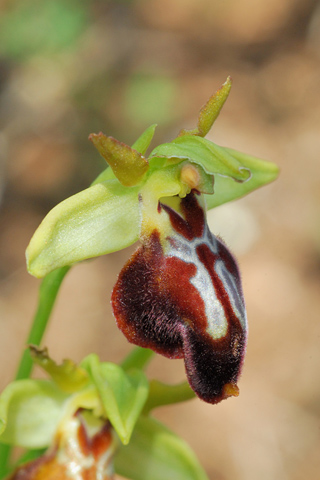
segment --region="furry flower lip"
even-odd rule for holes
[[[169,358],[184,358],[188,380],[191,386],[199,397],[209,403],[217,403],[226,397],[238,395],[237,380],[241,370],[246,345],[246,315],[238,267],[232,255],[223,242],[211,233],[206,222],[205,211],[198,193],[192,192],[179,202],[180,214],[170,206],[160,203],[156,215],[163,217],[159,223],[164,226],[166,232],[163,236],[157,227],[148,234],[144,234],[142,244],[124,267],[120,274],[113,291],[112,300],[113,311],[119,328],[130,342],[143,347],[148,347]]]

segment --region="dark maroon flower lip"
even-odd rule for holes
[[[181,215],[167,205],[160,204],[154,215],[166,216],[170,234],[164,237],[156,227],[149,237],[143,239],[143,243],[133,255],[120,273],[112,294],[112,305],[117,324],[130,343],[149,348],[169,358],[184,358],[187,377],[192,388],[200,398],[209,403],[216,403],[229,396],[237,396],[239,391],[237,385],[244,357],[246,341],[246,315],[238,266],[233,256],[223,242],[212,234],[207,226],[205,211],[200,202],[200,195],[193,192],[180,201]]]

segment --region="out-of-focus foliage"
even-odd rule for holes
[[[176,81],[168,76],[164,76],[161,72],[159,75],[145,74],[142,72],[138,72],[130,78],[125,94],[125,113],[132,122],[137,121],[143,125],[153,122],[157,122],[161,125],[171,123],[176,120],[176,115],[173,107],[175,104],[175,98],[177,94],[177,85]]]
[[[73,46],[81,36],[85,27],[88,23],[88,12],[89,0],[82,0],[81,2],[74,0],[16,0],[11,3],[6,11],[2,15],[0,21],[0,50],[1,54],[17,60],[26,60],[33,55],[51,55]]]

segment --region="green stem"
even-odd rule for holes
[[[69,271],[70,267],[66,266],[55,270],[47,275],[43,280],[40,286],[39,293],[38,309],[37,309],[27,341],[27,345],[33,344],[38,346],[41,342],[43,336],[49,319],[58,293],[61,284],[67,272]],[[33,364],[31,356],[28,348],[27,347],[22,356],[16,376],[16,380],[24,379],[30,376]]]
[[[139,347],[135,347],[124,360],[121,365],[121,366],[124,370],[128,370],[131,368],[144,369],[150,361],[153,356],[154,356],[154,352],[152,350],[145,348]]]
[[[28,338],[26,343],[29,344],[39,345],[42,339],[56,299],[59,289],[64,278],[70,267],[63,267],[52,272],[45,277],[40,285],[39,294],[38,306]],[[16,380],[24,379],[29,377],[31,373],[33,364],[31,356],[28,348],[27,347],[23,353],[17,372]],[[0,478],[2,478],[8,473],[8,463],[11,451],[11,446],[3,444],[0,444]]]
[[[153,409],[157,407],[171,404],[178,403],[192,399],[196,396],[194,392],[186,381],[176,385],[168,385],[163,383],[156,380],[151,380],[150,385],[149,396],[144,408],[143,413],[147,414]]]
[[[4,478],[9,472],[9,468],[7,466],[11,451],[11,446],[9,445],[4,444],[0,444],[0,479]]]

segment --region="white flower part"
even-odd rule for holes
[[[76,416],[65,422],[64,422],[59,430],[59,434],[61,435],[63,443],[59,449],[57,455],[57,461],[66,468],[68,474],[72,480],[83,480],[82,474],[83,470],[88,469],[94,465],[94,459],[92,454],[85,456],[82,451],[78,439],[78,431],[81,424],[80,420]]]
[[[222,241],[211,233],[206,221],[204,221],[202,236],[195,236],[191,239],[187,239],[176,231],[171,229],[170,235],[167,238],[165,254],[168,257],[175,257],[188,264],[193,264],[196,268],[196,274],[190,279],[190,283],[196,288],[204,304],[205,312],[207,323],[206,332],[214,339],[220,339],[227,335],[228,328],[228,321],[225,308],[219,296],[212,278],[212,271],[214,271],[223,286],[225,297],[227,296],[234,313],[245,331],[247,327],[247,322],[245,306],[241,287],[239,283],[240,274],[237,279],[228,269],[226,264],[220,253],[221,248],[228,250]],[[200,259],[198,253],[197,248],[204,245],[207,247],[214,256],[213,263],[209,269]],[[163,212],[168,222],[171,222],[168,214]],[[231,258],[232,253],[228,252]],[[200,205],[204,210],[204,206]]]
[[[217,241],[206,228],[205,231],[202,237],[196,237],[191,240],[187,240],[180,236],[174,236],[174,247],[171,243],[171,248],[165,253],[169,256],[178,258],[186,263],[192,264],[196,266],[196,275],[190,279],[190,283],[196,288],[204,303],[207,322],[207,326],[206,331],[212,338],[217,339],[224,337],[227,332],[228,324],[223,307],[217,296],[210,274],[203,263],[199,259],[196,250],[198,246],[205,244],[218,255],[217,245]]]
[[[113,449],[109,449],[104,452],[104,453],[100,458],[96,466],[96,480],[105,480],[105,479],[110,477],[114,474],[114,470],[112,461]]]
[[[96,480],[106,480],[112,477],[113,472],[112,458],[114,451],[114,443],[112,440],[103,453],[99,453],[99,458],[96,458],[91,450],[90,439],[91,435],[87,432],[81,419],[77,414],[62,423],[58,431],[57,437],[58,441],[57,462],[65,468],[67,476],[72,480],[83,480],[86,473],[90,472],[94,472]],[[84,451],[84,444],[81,444],[81,428],[84,435],[88,434],[88,441],[86,451]],[[86,443],[86,437],[82,438]]]

